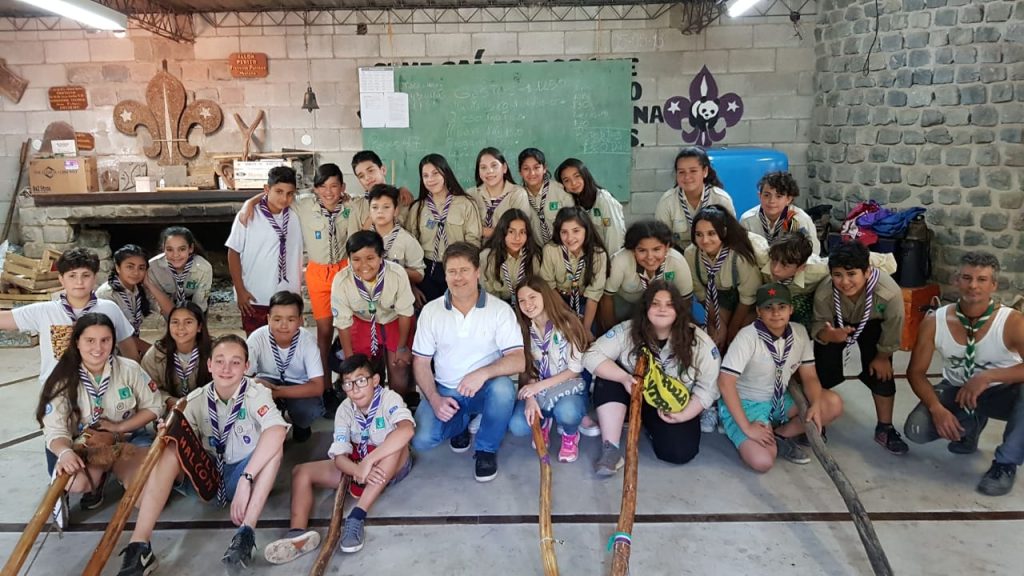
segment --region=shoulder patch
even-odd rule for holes
[[[52,403],[47,403],[44,410],[44,414],[48,415],[52,413],[54,409]]]
[[[880,314],[884,314],[887,308],[887,306],[885,302],[880,302],[876,305],[876,309]]]
[[[392,415],[398,410],[399,406],[398,405],[394,405],[396,406],[392,406],[388,411],[388,416]]]
[[[720,354],[719,350],[716,346],[712,346],[711,353],[712,357],[717,360],[720,359]]]
[[[268,405],[264,405],[259,408],[257,412],[260,417],[262,417],[266,415],[266,414],[269,410],[269,406]]]
[[[672,282],[675,278],[675,272],[673,271],[666,271],[664,275],[666,281]]]
[[[151,379],[147,386],[149,387],[151,391],[156,392],[158,389],[157,384],[152,380]]]
[[[120,399],[127,399],[131,397],[132,393],[131,389],[127,387],[123,387],[118,389],[118,395]]]

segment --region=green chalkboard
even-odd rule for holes
[[[395,183],[417,192],[419,184],[418,163],[428,152],[444,154],[464,187],[474,186],[476,156],[482,147],[495,146],[505,154],[514,178],[519,182],[517,156],[522,149],[535,146],[544,152],[552,172],[567,157],[579,157],[590,169],[598,182],[620,200],[628,200],[631,165],[630,135],[633,110],[630,99],[630,63],[625,60],[602,61],[409,67],[396,69],[395,90],[409,94],[410,129],[363,129],[364,147],[377,152],[394,175]]]

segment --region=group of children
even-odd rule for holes
[[[701,434],[721,426],[747,466],[764,473],[779,455],[797,464],[810,461],[801,445],[802,423],[786,386],[798,377],[810,404],[805,419],[822,429],[842,414],[843,402],[835,392],[852,346],[860,348],[860,379],[872,391],[877,417],[874,440],[894,455],[909,451],[892,422],[895,387],[891,357],[899,345],[905,311],[900,290],[890,276],[892,261],[856,243],[843,243],[822,259],[813,222],[793,202],[799,192],[791,174],[769,172],[759,183],[760,204],[738,218],[703,149],[686,147],[675,160],[676,186],[664,194],[652,219],[624,225],[621,207],[577,159],[565,160],[550,179],[543,152],[530,148],[518,155],[523,186],[515,184],[502,152],[486,147],[478,157],[477,186],[464,192],[443,155],[423,157],[418,197],[387,184],[384,163],[371,151],[358,152],[351,165],[365,195],[350,197],[337,165],[320,165],[312,194],[297,195],[294,171],[274,168],[264,191],[244,205],[227,240],[229,269],[248,340],[231,335],[211,340],[204,315],[213,272],[189,230],[171,226],[160,236],[163,254],[148,260],[139,246],[120,247],[110,279],[94,291],[98,259],[84,249],[71,249],[56,262],[63,291],[57,300],[0,313],[0,328],[40,331],[42,392],[38,408],[50,471],[75,475],[69,491],[82,493],[83,508],[100,506],[106,474],[72,449],[98,430],[141,446],[152,442],[151,425],[183,397],[188,401],[184,414],[222,473],[218,501],[231,503],[231,518],[239,528],[222,560],[231,568],[251,562],[255,526],[280,466],[288,429],[294,442],[306,441],[323,409],[335,335],[343,358],[337,385],[347,398],[334,413],[333,441],[325,460],[298,465],[293,469],[291,530],[264,550],[268,562],[284,563],[319,546],[319,534],[308,529],[314,487],[334,488],[347,473],[358,501],[346,519],[340,549],[350,553],[362,548],[366,513],[385,487],[406,477],[412,466],[410,446],[419,452],[446,440],[455,452],[467,451],[476,432],[476,479],[485,482],[497,476],[497,449],[506,431],[522,437],[538,422],[546,442],[556,425],[561,437],[560,462],[577,460],[581,434],[602,436],[595,473],[612,477],[624,462],[621,438],[632,386],[642,385],[641,421],[659,459],[683,465],[698,454]],[[171,444],[147,481],[131,541],[125,550],[121,576],[150,574],[157,562],[147,542],[171,491],[194,492]],[[968,450],[983,426],[971,409],[928,429],[928,415],[916,415],[915,441],[945,437]],[[996,493],[1008,493],[1024,442],[1013,437],[1000,457]],[[1013,337],[995,382],[1021,382],[1020,341]],[[151,346],[138,336],[143,318],[156,311],[167,320],[166,334]],[[954,410],[959,394],[926,395],[927,384],[911,382],[928,409]],[[315,337],[303,329],[302,252],[306,252],[305,281],[317,327]],[[967,325],[967,355],[976,361],[976,340],[992,313],[990,309]],[[109,470],[126,482],[142,462],[138,453],[120,460]],[[700,327],[691,312],[695,300],[708,312]],[[418,388],[423,397],[414,417],[408,406]],[[648,369],[635,374],[641,357]]]

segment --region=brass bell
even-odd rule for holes
[[[311,85],[307,85],[307,90],[305,93],[303,101],[302,108],[307,111],[310,112],[319,108],[316,97]]]

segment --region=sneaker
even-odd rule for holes
[[[99,508],[104,503],[104,490],[108,476],[105,472],[101,477],[99,483],[93,491],[83,493],[80,500],[80,506],[84,511],[93,510]]]
[[[962,455],[972,454],[976,452],[982,428],[976,427],[975,433],[970,435],[966,434],[962,435],[959,441],[948,442],[947,450],[952,453]]]
[[[579,434],[588,437],[596,437],[600,436],[600,428],[598,423],[588,415],[585,415],[582,420],[579,426]]]
[[[991,467],[985,474],[977,486],[977,491],[988,496],[1001,496],[1010,492],[1013,486],[1017,467],[1012,464],[1004,464],[993,461]]]
[[[450,439],[449,444],[452,451],[456,453],[463,453],[469,450],[471,442],[471,433],[468,428],[466,430]]]
[[[287,563],[316,549],[320,543],[320,534],[315,531],[305,531],[298,529],[293,529],[288,531],[285,537],[267,545],[264,552],[264,556],[268,563],[277,565]]]
[[[312,434],[312,430],[311,427],[302,427],[294,426],[292,432],[292,438],[293,442],[298,443],[303,443],[309,440]]]
[[[595,471],[598,476],[604,477],[608,477],[613,475],[624,466],[624,459],[622,449],[606,440],[602,444],[601,454],[595,465]]]
[[[702,433],[712,433],[716,431],[718,426],[718,420],[719,422],[717,407],[713,406],[702,412],[700,419],[700,427]]]
[[[476,434],[479,430],[481,425],[482,419],[482,415],[478,414],[472,418],[468,426],[468,432],[471,434]]]
[[[340,542],[340,548],[343,553],[355,553],[362,549],[364,542],[364,524],[365,520],[348,517],[345,521],[343,529],[343,533]]]
[[[247,526],[243,526],[237,530],[232,539],[231,543],[223,555],[221,562],[230,574],[239,574],[242,569],[248,568],[252,560],[253,552],[255,548],[255,535],[253,529]]]
[[[810,444],[806,434],[801,434],[793,439],[800,447],[805,448],[810,448]],[[827,444],[828,440],[825,428],[822,428],[820,432],[823,443]]]
[[[116,576],[147,576],[156,570],[157,566],[157,560],[155,556],[152,552],[150,544],[141,542],[131,542],[119,552],[118,556],[124,556],[121,569]]]
[[[497,475],[498,467],[497,465],[496,454],[491,452],[477,451],[475,454],[475,479],[479,482],[488,482],[494,479]]]
[[[579,433],[569,435],[567,434],[561,434],[561,445],[558,456],[559,461],[569,463],[576,461],[578,457],[578,445],[580,437]]]
[[[891,424],[883,428],[876,428],[874,439],[880,445],[886,449],[890,453],[896,455],[905,455],[909,450],[909,446],[903,440],[898,432]]]
[[[543,420],[541,427],[542,437],[543,435],[545,446],[546,448],[550,446],[550,434],[552,426],[553,418],[548,418]],[[535,442],[531,439],[531,447],[535,450],[537,449]]]
[[[811,459],[803,449],[797,443],[794,439],[786,438],[776,435],[777,455],[793,463],[803,465],[810,463]]]

